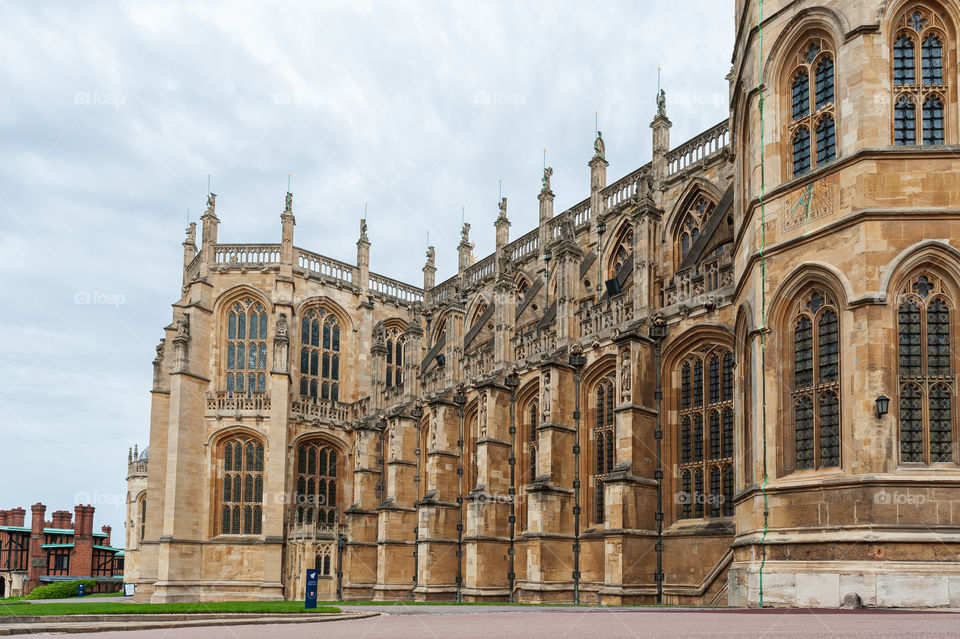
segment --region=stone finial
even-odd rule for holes
[[[132,448],[128,448],[128,464],[131,463],[132,463],[133,459]]]
[[[427,247],[426,255],[427,261],[427,265],[432,266],[435,264],[435,247],[431,245]]]
[[[666,114],[666,103],[665,90],[661,89],[658,95],[656,100],[657,104],[657,116],[667,117]]]
[[[190,245],[196,245],[196,223],[191,221],[185,231],[186,238],[183,244]]]
[[[471,246],[469,239],[469,232],[471,227],[470,223],[464,222],[462,227],[461,234],[461,241],[459,245],[460,248],[470,248]]]
[[[360,219],[360,240],[365,242],[369,241],[367,233],[367,223],[365,218]]]
[[[293,196],[292,192],[288,191],[285,197],[285,206],[284,213],[292,214],[292,208]]]

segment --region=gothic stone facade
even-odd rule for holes
[[[539,227],[511,241],[505,199],[493,223],[497,252],[475,262],[465,224],[456,276],[436,284],[433,247],[429,248],[422,289],[368,272],[370,243],[363,225],[354,266],[294,247],[292,195],[287,194],[280,244],[218,244],[215,197],[210,195],[198,251],[192,224],[184,245],[182,293],[156,355],[146,487],[131,488],[127,566],[141,597],[157,600],[302,598],[304,569],[319,568],[323,597],[399,599],[702,603],[837,606],[848,592],[878,606],[960,606],[960,483],[956,378],[960,312],[960,186],[956,3],[930,0],[798,2],[739,0],[727,120],[672,149],[665,97],[657,100],[651,163],[608,185],[605,143],[599,134],[589,164],[590,195],[556,215],[549,168],[539,193]],[[145,481],[138,462],[131,481]]]

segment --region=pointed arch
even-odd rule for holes
[[[689,208],[699,193],[703,194],[716,204],[722,199],[723,191],[719,186],[702,177],[697,176],[689,180],[673,208],[668,212],[663,221],[661,241],[666,242],[675,235],[676,227],[681,223],[683,215]]]
[[[616,277],[621,268],[631,260],[634,252],[634,231],[632,222],[624,216],[620,221],[604,247],[603,252],[604,264],[603,268],[604,278],[609,280]],[[632,285],[632,277],[625,282],[627,286]],[[603,284],[601,281],[596,284]]]

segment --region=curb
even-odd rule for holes
[[[350,613],[324,613],[315,615],[303,614],[279,616],[238,613],[226,616],[205,615],[201,618],[189,615],[173,615],[174,619],[162,614],[130,615],[89,615],[97,619],[76,620],[76,617],[86,615],[57,616],[55,621],[50,621],[50,617],[21,617],[12,623],[0,623],[0,636],[47,633],[77,633],[128,630],[144,630],[195,627],[209,627],[255,624],[259,625],[270,624],[317,623],[361,619],[379,616],[380,612],[365,611]],[[117,619],[122,616],[128,619]]]

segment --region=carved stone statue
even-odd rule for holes
[[[461,232],[461,245],[469,245],[469,232],[471,227],[470,223],[464,222]]]
[[[598,131],[597,134],[594,145],[595,151],[595,156],[605,160],[605,145],[604,141],[602,137],[602,132]]]
[[[502,197],[500,202],[498,206],[499,206],[499,219],[504,220],[507,216],[507,197]]]
[[[665,90],[661,89],[659,94],[657,97],[657,115],[666,117],[666,105]]]
[[[374,329],[374,343],[379,346],[385,345],[385,330],[382,324],[378,324]]]
[[[190,337],[190,318],[189,314],[185,313],[177,320],[177,332],[176,339],[181,340],[188,340]]]
[[[435,246],[428,246],[426,253],[427,261],[430,265],[434,264],[435,260]]]
[[[486,392],[479,394],[478,401],[479,408],[478,409],[479,415],[478,419],[479,425],[479,434],[480,438],[485,438],[487,435],[487,401]]]
[[[542,191],[547,192],[551,190],[550,180],[552,175],[553,171],[552,167],[545,167],[544,169],[542,181]]]
[[[368,240],[367,231],[367,224],[366,219],[362,218],[360,222],[360,239],[366,241]]]
[[[575,227],[572,219],[568,216],[560,222],[560,234],[563,239],[570,240],[575,240]]]
[[[652,319],[653,326],[666,326],[666,320],[664,315],[661,310],[657,312]]]
[[[165,338],[161,338],[159,343],[156,347],[156,356],[154,362],[158,363],[162,362],[164,355]]]
[[[629,351],[624,349],[623,356],[623,361],[621,367],[621,391],[622,401],[628,401],[630,396],[632,370]]]
[[[292,201],[293,197],[292,193],[288,191],[285,197],[285,213],[292,213]]]
[[[507,276],[511,276],[513,272],[513,261],[508,254],[504,253],[498,257],[499,269],[501,274]]]
[[[206,214],[211,214],[211,215],[215,213],[215,202],[216,194],[212,192],[208,194],[207,201],[207,205]]]
[[[195,245],[196,241],[196,223],[192,221],[186,229],[185,228],[186,238],[185,243]]]
[[[286,313],[281,312],[278,317],[276,325],[276,338],[284,338],[288,337],[288,328],[287,317]]]
[[[542,409],[541,407],[542,419],[543,422],[550,422],[551,407],[550,372],[545,372],[542,377],[541,386],[542,390],[541,395]]]

